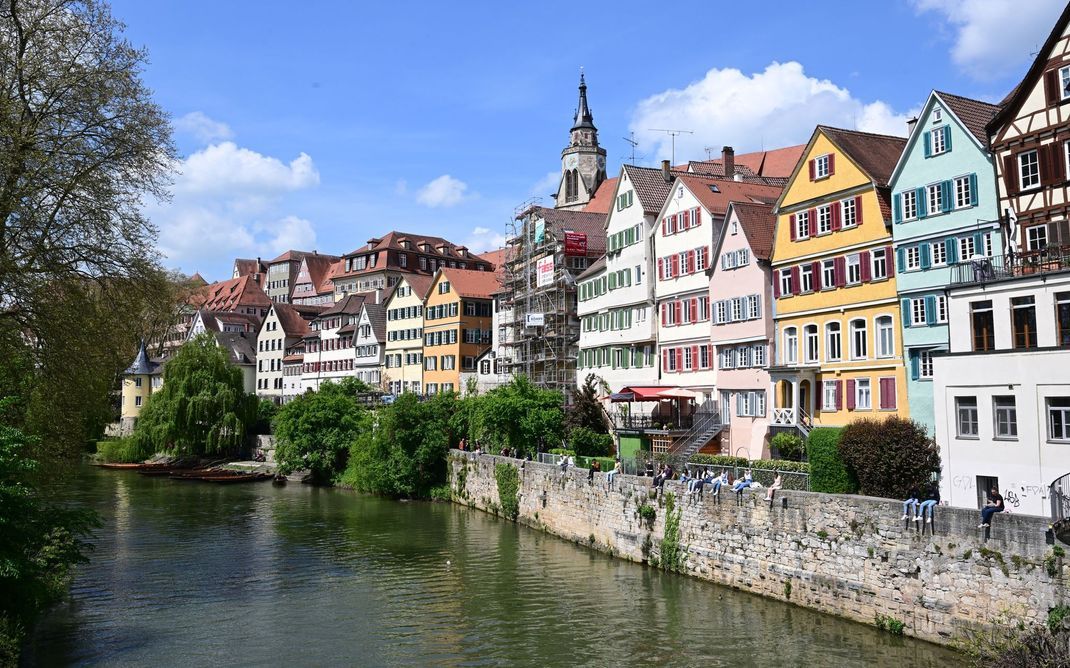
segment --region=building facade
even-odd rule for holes
[[[339,273],[342,266],[341,260],[337,257],[314,254],[304,256],[300,261],[297,273],[293,280],[293,287],[290,293],[290,301],[295,304],[326,306],[333,304],[335,300],[333,277]]]
[[[428,288],[424,302],[423,345],[423,380],[425,393],[461,392],[461,372],[475,372],[477,359],[492,347],[492,297],[498,286],[494,272],[489,272],[444,268],[437,271]]]
[[[932,387],[932,353],[948,350],[948,313],[946,292],[955,266],[1003,254],[993,164],[983,126],[994,116],[997,106],[933,90],[913,127],[890,183],[893,200],[892,232],[896,262],[896,284],[901,307],[903,349],[908,372],[908,398],[911,418],[927,427],[930,435],[935,433]]]
[[[384,363],[386,316],[383,306],[365,300],[359,315],[354,324],[353,343],[355,357],[354,368],[354,377],[374,388],[383,389],[382,375]]]
[[[151,394],[157,391],[162,387],[163,372],[163,360],[150,358],[147,352],[146,345],[142,342],[136,357],[132,364],[123,373],[121,388],[120,423],[119,434],[127,434],[132,431],[143,407]]]
[[[386,336],[383,381],[389,391],[395,395],[407,392],[423,394],[423,338],[424,300],[432,278],[414,274],[402,278],[385,300],[386,320],[385,330]]]
[[[256,392],[258,397],[270,400],[278,404],[284,403],[284,392],[285,376],[284,359],[288,351],[309,332],[309,323],[327,307],[319,306],[293,305],[282,302],[275,302],[272,306],[264,320],[257,335],[257,357]]]
[[[355,376],[356,357],[354,347],[354,332],[366,295],[349,295],[318,315],[311,323],[309,332],[304,336],[304,349],[302,361],[302,382],[301,391],[318,390],[321,384],[328,381],[339,382],[342,378]]]

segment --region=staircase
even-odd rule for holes
[[[674,441],[671,447],[670,454],[677,462],[685,463],[703,447],[722,431],[723,427],[717,402],[710,400],[700,405],[696,410],[692,428]]]
[[[1070,473],[1057,479],[1051,484],[1049,496],[1052,508],[1052,529],[1057,539],[1066,544],[1070,544]]]

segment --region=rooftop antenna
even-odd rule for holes
[[[664,132],[671,136],[672,140],[671,147],[672,147],[671,158],[671,163],[675,166],[675,136],[682,134],[694,134],[693,131],[672,129],[649,129],[649,131],[660,132]]]
[[[634,130],[630,134],[630,138],[622,138],[631,145],[631,151],[630,164],[635,164],[635,149],[639,144],[634,138]]]
[[[712,159],[712,155],[716,149],[715,147],[707,146],[703,148],[706,153],[707,157],[707,161],[713,160]]]

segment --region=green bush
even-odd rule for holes
[[[107,463],[133,463],[145,461],[154,454],[151,449],[147,450],[143,447],[144,442],[128,438],[101,441],[97,441],[97,455],[100,460]]]
[[[858,488],[857,480],[840,457],[838,446],[841,428],[819,427],[812,430],[807,441],[807,457],[809,461],[811,491],[841,494],[855,493]]]
[[[770,444],[782,458],[793,461],[798,461],[802,456],[804,452],[805,446],[803,439],[796,434],[788,432],[780,432],[773,436]]]
[[[371,421],[367,411],[355,396],[364,385],[355,379],[347,378],[338,383],[324,382],[317,391],[302,394],[279,409],[273,421],[277,444],[275,455],[280,471],[285,474],[295,470],[309,469],[316,483],[327,484],[346,469],[351,447],[359,435],[367,431]]]
[[[499,496],[500,506],[504,515],[509,519],[515,521],[519,514],[519,488],[520,484],[518,471],[515,465],[503,462],[498,462],[495,467],[495,477]]]
[[[549,454],[564,456],[574,456],[577,454],[574,450],[562,448],[553,448],[548,451]]]
[[[924,427],[914,421],[896,416],[890,416],[883,420],[869,419],[858,420],[845,427],[840,435],[838,449],[841,459],[858,481],[860,492],[867,495],[897,499],[902,499],[927,487],[940,469],[939,451],[935,443],[928,435]]]
[[[615,459],[611,457],[576,457],[576,464],[578,468],[590,468],[594,461],[598,461],[601,467],[601,472],[607,472],[613,469],[615,465]]]
[[[608,456],[612,453],[613,439],[611,435],[596,432],[586,427],[576,427],[569,433],[569,440],[573,451],[579,456],[594,457]]]
[[[440,485],[435,487],[430,490],[429,496],[432,501],[452,501],[452,491],[448,483],[444,485]]]

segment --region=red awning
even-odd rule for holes
[[[663,386],[631,386],[620,389],[619,395],[629,394],[634,395],[632,401],[645,402],[666,400],[670,397],[659,396],[659,393],[676,388]]]

